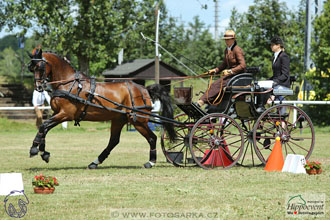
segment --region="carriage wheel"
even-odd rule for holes
[[[263,164],[259,159],[254,149],[253,140],[253,129],[255,120],[243,119],[240,120],[238,119],[236,120],[242,129],[244,137],[244,150],[240,159],[236,164],[245,167],[251,167],[262,166]]]
[[[182,113],[175,116],[174,120],[181,122],[185,122],[185,125],[181,126],[182,125],[175,125],[175,130],[177,137],[174,142],[170,142],[167,133],[162,130],[161,143],[162,150],[166,158],[166,160],[176,166],[184,167],[191,166],[197,166],[191,155],[189,149],[188,144],[188,140],[190,131],[194,124],[194,121],[184,113]]]
[[[275,143],[275,139],[278,135],[281,139],[281,145],[284,158],[289,154],[295,154],[304,155],[307,160],[310,156],[314,148],[315,138],[314,129],[311,121],[308,115],[301,109],[291,105],[276,105],[266,110],[258,119],[253,130],[253,137],[254,147],[258,157],[265,165]],[[296,111],[296,118],[293,117]]]
[[[189,139],[189,145],[191,153],[196,163],[201,167],[205,169],[212,169],[216,168],[221,169],[228,169],[236,164],[242,154],[244,147],[244,138],[243,133],[238,123],[233,119],[227,115],[216,113],[212,113],[201,118],[194,126],[191,131]]]

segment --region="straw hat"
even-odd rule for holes
[[[235,32],[232,30],[227,30],[222,38],[223,39],[235,39]]]

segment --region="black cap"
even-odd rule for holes
[[[278,44],[282,46],[283,48],[284,44],[281,38],[277,36],[275,36],[271,39],[270,43],[273,44]]]

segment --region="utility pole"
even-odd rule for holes
[[[310,0],[306,0],[306,14],[305,33],[305,45],[304,52],[305,50],[304,57],[304,70],[305,72],[309,71],[313,64],[312,60],[311,59],[311,43],[312,23],[312,1]],[[322,1],[320,0],[314,0],[315,4],[315,11],[314,15],[318,16],[321,15],[322,7]],[[304,74],[303,94],[303,100],[305,100],[306,83],[305,76]]]
[[[159,72],[159,52],[158,48],[159,38],[159,4],[157,1],[155,13],[156,23],[156,31],[155,38],[156,36],[155,43],[155,83],[158,84],[159,84],[160,73]]]
[[[308,0],[306,2],[306,14],[305,33],[305,44],[304,65],[305,71],[308,71],[310,68],[312,63],[310,55],[311,43],[311,30],[312,26],[311,22],[312,18],[311,11],[311,2],[312,1]]]
[[[218,0],[214,0],[215,4],[215,39],[216,43],[218,41],[219,27],[219,9]]]

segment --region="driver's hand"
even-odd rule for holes
[[[224,76],[232,74],[232,71],[229,69],[230,70],[226,69],[223,71],[223,74]]]
[[[208,71],[208,75],[214,75],[216,73],[216,69],[212,69]]]

